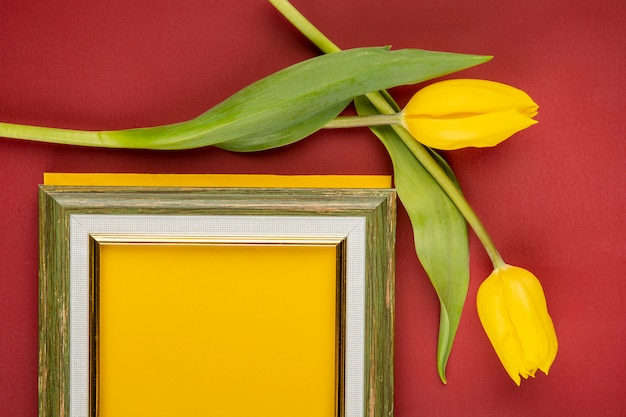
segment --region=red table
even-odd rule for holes
[[[626,3],[609,0],[452,1],[294,0],[295,5],[342,48],[381,45],[495,55],[494,60],[457,76],[490,79],[514,85],[528,92],[540,104],[539,123],[494,149],[466,150],[446,153],[470,202],[483,220],[507,262],[532,270],[542,281],[560,341],[559,352],[549,376],[541,374],[517,387],[506,375],[479,324],[474,305],[476,288],[491,270],[488,258],[472,234],[470,292],[448,368],[448,385],[441,384],[436,373],[435,354],[439,312],[437,299],[415,256],[408,218],[401,207],[398,218],[395,416],[619,416],[625,414],[626,346],[625,220],[624,80]],[[111,2],[4,0],[0,30],[0,121],[82,129],[112,129],[170,123],[191,118],[258,78],[318,53],[265,0],[219,1],[136,0]],[[45,171],[80,172],[348,174],[392,174],[391,165],[383,147],[367,129],[320,132],[294,146],[258,154],[236,154],[210,148],[178,152],[160,152],[92,149],[0,139],[2,215],[0,222],[0,416],[37,416],[37,272],[38,268],[37,187]],[[404,105],[416,87],[394,89],[396,99]]]

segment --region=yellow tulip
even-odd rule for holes
[[[555,358],[558,346],[557,338],[551,317],[548,312],[544,293],[540,282],[531,272],[515,266],[505,265],[494,270],[479,288],[477,296],[477,307],[480,320],[499,358],[510,377],[520,386],[521,377],[534,376],[538,368],[547,374]]]
[[[432,84],[418,91],[407,104],[402,113],[404,127],[422,144],[436,149],[449,150],[467,147],[484,147],[495,146],[517,132],[538,122],[532,118],[537,114],[538,105],[524,92],[509,85],[491,81],[468,79],[454,79]]]

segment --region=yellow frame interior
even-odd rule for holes
[[[341,397],[342,387],[343,290],[345,283],[345,241],[326,238],[314,239],[188,238],[184,239],[93,235],[91,247],[92,278],[90,288],[90,347],[92,351],[90,407],[92,417],[102,417],[195,415],[229,417],[242,416],[277,416],[325,417],[343,415]]]

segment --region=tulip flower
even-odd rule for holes
[[[534,376],[538,368],[547,375],[557,353],[558,344],[553,323],[547,309],[545,296],[540,282],[531,272],[519,267],[506,265],[496,268],[480,286],[477,296],[477,304],[478,314],[485,331],[506,371],[519,387],[522,377]]]
[[[524,92],[511,86],[493,81],[466,79],[454,79],[432,84],[418,91],[403,109],[403,124],[416,140],[427,146],[437,149],[450,150],[468,147],[488,147],[497,145],[515,133],[538,122],[532,118],[537,114],[538,105]]]
[[[409,101],[403,110],[397,113],[356,117],[350,116],[338,117],[325,125],[326,128],[342,128],[364,126],[393,125],[401,125],[420,143],[429,147],[442,150],[453,150],[468,147],[493,147],[518,132],[538,122],[532,118],[537,115],[538,105],[523,91],[508,85],[492,81],[472,79],[454,79],[434,83],[418,91]]]

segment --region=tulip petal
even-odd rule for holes
[[[433,119],[427,118],[407,117],[405,112],[404,122],[405,126],[417,140],[425,145],[436,149],[451,150],[467,147],[489,147],[497,145],[516,133],[538,122],[519,112],[512,110],[504,111],[465,117],[455,118]]]
[[[534,117],[537,113],[537,105],[528,94],[521,90],[505,84],[492,81],[471,79],[453,79],[431,84],[418,91],[405,107],[405,111],[412,116],[426,116],[434,118],[449,117],[455,117],[455,115],[468,115],[483,114],[508,110],[515,110],[529,117]]]
[[[521,382],[520,374],[523,367],[523,354],[518,336],[513,327],[508,313],[504,298],[502,297],[503,291],[503,285],[496,269],[480,286],[477,295],[477,308],[480,321],[495,351],[506,371],[516,384],[519,386]]]
[[[549,315],[545,296],[539,280],[531,273],[524,269],[512,266],[508,268],[510,276],[514,275],[514,279],[506,280],[507,290],[504,295],[508,298],[508,305],[512,320],[520,338],[528,367],[535,369],[539,368],[546,374],[556,356],[557,342],[553,323]]]

